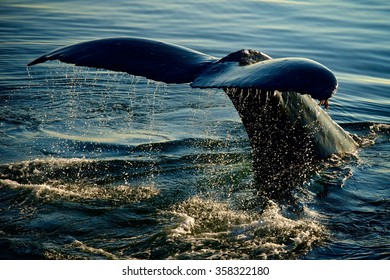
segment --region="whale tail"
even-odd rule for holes
[[[31,66],[51,60],[57,60],[79,66],[84,66],[128,73],[132,75],[145,77],[157,81],[168,83],[187,83],[196,88],[255,88],[265,90],[294,91],[303,94],[310,94],[314,99],[324,100],[330,98],[335,92],[337,88],[337,80],[330,70],[317,62],[304,58],[286,58],[274,59],[260,52],[252,50],[242,50],[228,55],[221,59],[184,47],[160,41],[140,38],[109,38],[84,42],[57,49],[39,57],[27,65]]]
[[[296,166],[308,167],[314,159],[328,157],[335,153],[346,153],[355,151],[359,145],[314,102],[312,98],[325,101],[337,91],[337,80],[329,69],[317,62],[303,58],[284,58],[274,59],[260,52],[252,50],[242,50],[231,54],[221,59],[180,46],[154,40],[137,38],[114,38],[85,42],[57,49],[38,58],[28,64],[30,66],[50,60],[56,60],[81,66],[85,66],[123,72],[167,83],[187,83],[196,88],[223,88],[232,101],[242,120],[250,140],[253,153],[253,165],[257,181],[271,185],[276,172],[281,174],[278,178],[286,178]]]

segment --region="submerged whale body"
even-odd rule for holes
[[[220,88],[224,90],[233,103],[241,118],[250,140],[253,157],[253,168],[256,182],[264,187],[268,194],[292,184],[292,178],[304,179],[305,175],[297,176],[298,170],[309,170],[312,163],[316,160],[337,154],[353,153],[359,145],[317,105],[313,98],[325,102],[337,91],[337,80],[329,69],[317,62],[304,58],[283,58],[273,59],[267,55],[254,50],[243,50],[232,53],[223,58],[218,58],[180,46],[159,41],[139,38],[111,38],[84,42],[57,49],[38,58],[28,64],[30,66],[50,60],[56,60],[77,65],[123,72],[167,83],[188,83],[195,88]]]

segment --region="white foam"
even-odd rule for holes
[[[182,218],[182,221],[176,228],[172,229],[172,236],[175,237],[182,235],[191,234],[191,232],[192,230],[195,225],[195,219],[183,213],[184,214],[178,214],[179,217]]]
[[[280,208],[276,203],[270,202],[261,214],[232,209],[228,204],[198,197],[194,197],[173,207],[170,213],[181,218],[178,225],[171,230],[170,238],[191,243],[193,247],[204,248],[200,251],[186,252],[181,257],[233,259],[260,258],[264,259],[271,258],[294,258],[309,251],[314,245],[322,242],[326,235],[325,228],[316,221],[309,218],[290,219],[285,217],[281,214]]]

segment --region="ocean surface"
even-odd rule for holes
[[[388,0],[357,1],[219,0],[72,1],[2,0],[0,4],[0,259],[390,259],[390,4]],[[329,115],[347,131],[361,139],[362,146],[356,154],[321,162],[303,184],[293,186],[293,199],[264,202],[253,183],[250,145],[238,114],[223,90],[191,89],[188,84],[170,85],[111,71],[91,69],[53,62],[27,68],[26,63],[55,48],[92,39],[129,36],[152,38],[177,44],[219,57],[244,48],[259,50],[273,57],[305,57],[319,61],[334,72],[339,82],[338,92],[330,101]]]

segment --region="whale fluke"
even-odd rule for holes
[[[108,38],[79,43],[54,50],[30,62],[27,66],[31,66],[51,60],[56,60],[77,65],[123,72],[133,75],[167,83],[187,83],[196,88],[256,88],[264,90],[294,91],[303,94],[310,94],[314,99],[323,100],[330,98],[337,88],[337,80],[331,71],[319,63],[305,58],[284,58],[274,59],[260,52],[252,50],[242,50],[228,55],[221,59],[184,47],[160,41],[141,38]]]
[[[31,66],[48,61],[55,60],[76,65],[129,73],[129,74],[167,83],[187,83],[191,82],[217,59],[213,57],[181,46],[154,40],[139,38],[111,38],[84,42],[56,49],[36,59],[27,65]]]
[[[334,154],[353,153],[359,145],[317,105],[312,98],[325,102],[337,91],[337,79],[330,70],[318,62],[304,58],[281,58],[273,59],[269,56],[254,50],[241,50],[230,54],[221,59],[180,46],[159,41],[139,38],[111,38],[91,41],[77,44],[54,50],[36,59],[27,65],[30,66],[50,60],[56,60],[81,66],[85,66],[123,72],[167,83],[189,83],[191,87],[202,88],[222,88],[231,100],[238,112],[247,132],[252,148],[255,181],[262,186],[267,194],[277,193],[295,183],[295,179],[304,180],[313,161],[328,157]]]

